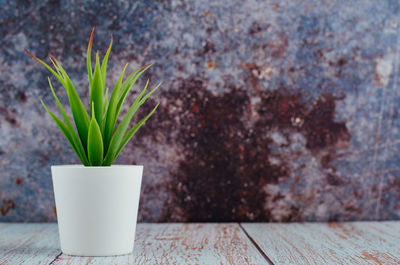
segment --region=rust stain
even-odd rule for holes
[[[16,179],[16,184],[18,185],[22,185],[23,181],[22,178],[18,177]]]
[[[181,81],[175,90],[165,91],[162,96],[168,103],[161,107],[156,116],[139,133],[135,141],[141,141],[141,136],[150,137],[155,141],[159,141],[154,132],[161,131],[165,132],[167,143],[180,146],[183,150],[184,157],[180,160],[177,168],[170,171],[172,181],[165,184],[173,197],[165,203],[160,221],[258,221],[271,220],[271,213],[263,207],[269,194],[262,188],[267,184],[272,184],[290,176],[290,168],[283,156],[278,162],[270,163],[270,143],[269,132],[274,131],[294,132],[303,134],[306,140],[306,148],[320,160],[321,167],[330,169],[326,180],[333,186],[342,184],[341,178],[335,175],[335,169],[331,162],[335,159],[337,149],[346,148],[351,137],[344,121],[335,121],[336,101],[341,99],[325,93],[310,104],[298,93],[291,93],[284,88],[273,91],[254,90],[260,100],[258,105],[253,107],[246,89],[232,86],[227,93],[215,94],[207,90],[203,80],[192,77]],[[299,209],[294,206],[283,221],[293,221],[299,218]],[[250,127],[246,121],[251,115],[257,117]],[[178,116],[181,125],[177,128],[175,121]],[[276,202],[285,198],[285,196],[273,198]],[[284,135],[286,143],[290,144],[290,138]],[[241,67],[253,67],[250,63]],[[174,110],[170,111],[172,105]]]
[[[254,35],[261,32],[268,30],[268,27],[269,29],[271,25],[269,24],[260,23],[256,21],[253,21],[251,26],[249,27],[248,32],[250,35]]]
[[[282,58],[286,55],[288,46],[288,36],[284,33],[280,33],[278,36],[277,40],[278,40],[277,42],[273,42],[270,46],[271,56],[277,58]]]
[[[197,113],[199,109],[197,105],[193,105],[192,107],[192,111],[195,113]]]
[[[214,69],[216,66],[216,62],[214,61],[208,61],[210,62],[206,62],[206,68],[209,69]]]
[[[241,63],[241,65],[240,65],[242,69],[256,69],[258,68],[256,64],[254,63]]]
[[[168,209],[164,214],[165,220],[170,219],[171,215],[168,210],[175,209],[174,205],[178,205],[183,208],[184,216],[179,216],[180,220],[189,221],[193,220],[202,221],[226,221],[238,218],[245,221],[249,218],[256,219],[265,217],[261,207],[265,196],[262,190],[257,188],[270,181],[265,180],[272,174],[272,179],[284,175],[280,167],[265,164],[268,153],[267,143],[257,140],[252,133],[247,130],[241,120],[249,100],[244,91],[233,91],[228,95],[216,96],[205,90],[201,81],[197,80],[190,80],[180,89],[167,95],[168,98],[182,98],[186,97],[191,99],[182,109],[190,108],[194,111],[186,115],[180,114],[181,118],[188,126],[181,126],[178,135],[179,143],[185,147],[186,158],[180,162],[179,169],[174,174],[173,183],[169,187],[176,196],[169,206],[163,208]],[[247,180],[249,163],[253,165],[251,169],[251,179]],[[225,194],[230,194],[230,198],[226,198]],[[247,183],[247,188],[242,186]],[[237,152],[238,148],[242,152]]]
[[[19,124],[15,116],[15,114],[16,110],[14,109],[10,110],[6,107],[2,107],[4,106],[0,107],[0,112],[3,116],[4,114],[4,119],[13,126],[15,127],[19,126]]]
[[[27,97],[25,92],[23,91],[19,91],[15,94],[17,95],[15,96],[17,100],[23,103],[25,103],[27,101]]]
[[[344,149],[348,147],[349,140],[352,138],[344,122],[339,122],[334,120],[335,110],[336,106],[335,101],[339,99],[327,94],[325,94],[315,102],[312,109],[305,118],[305,130],[307,134],[307,146],[309,149],[316,150],[330,146],[335,146],[340,149]]]
[[[199,52],[198,53],[199,56],[203,56],[207,55],[209,56],[216,52],[216,49],[214,44],[208,41],[206,41],[205,45],[204,45],[202,50]],[[207,64],[206,65],[207,67]]]
[[[0,211],[2,215],[3,216],[7,215],[11,210],[15,209],[15,204],[14,200],[10,199],[4,199],[2,200],[3,204],[0,208]]]

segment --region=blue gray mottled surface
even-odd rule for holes
[[[0,221],[55,221],[50,165],[79,163],[68,144],[39,103],[40,97],[55,110],[56,106],[47,84],[48,72],[23,52],[25,47],[41,58],[46,58],[50,49],[63,64],[87,102],[88,83],[85,71],[85,51],[91,28],[96,23],[98,27],[94,47],[104,53],[112,33],[115,41],[109,64],[114,83],[125,62],[130,63],[129,71],[150,62],[157,62],[148,75],[152,82],[165,81],[157,97],[162,106],[121,155],[118,164],[145,164],[139,217],[141,221],[273,221],[383,220],[400,218],[400,115],[399,67],[400,7],[399,1],[254,1],[91,1],[41,1],[39,5],[28,1],[0,1]],[[67,104],[65,94],[58,85],[56,90]],[[154,100],[144,109],[149,110]],[[137,88],[144,84],[142,79]]]

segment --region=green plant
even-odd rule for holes
[[[113,41],[113,36],[105,56],[100,65],[99,52],[96,53],[96,63],[93,73],[91,61],[91,52],[95,28],[93,28],[89,41],[87,51],[87,67],[89,83],[90,104],[88,113],[73,84],[66,72],[57,59],[50,52],[50,59],[54,67],[54,69],[25,49],[26,52],[42,64],[55,76],[65,89],[67,94],[76,128],[76,132],[64,108],[53,89],[53,87],[49,77],[48,80],[51,91],[56,101],[62,115],[64,122],[48,109],[48,107],[41,100],[43,106],[52,118],[64,135],[84,166],[110,166],[115,160],[126,145],[142,125],[147,121],[157,108],[159,104],[156,105],[152,111],[129,130],[127,130],[135,113],[140,107],[159,87],[161,82],[152,90],[145,95],[149,82],[148,79],[144,88],[135,100],[125,115],[117,126],[117,121],[121,111],[122,106],[129,92],[136,81],[151,65],[144,66],[134,71],[123,81],[124,74],[128,64],[126,64],[118,80],[115,85],[110,98],[108,88],[106,88],[107,64]]]

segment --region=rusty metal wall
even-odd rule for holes
[[[400,5],[398,1],[258,1],[254,0],[186,1],[53,1],[34,4],[30,1],[0,1],[0,211],[0,221],[55,221],[50,165],[79,163],[66,141],[40,105],[40,97],[55,111],[56,106],[47,84],[48,72],[24,53],[24,48],[45,59],[49,49],[63,63],[86,103],[88,88],[85,61],[86,45],[92,26],[98,24],[93,48],[104,55],[111,33],[115,41],[109,64],[112,82],[108,84],[111,88],[125,63],[130,63],[128,71],[151,62],[156,63],[146,76],[154,83],[164,82],[157,96],[145,106],[142,115],[159,100],[162,106],[122,153],[117,164],[145,164],[139,221],[289,221],[374,220],[400,219],[400,142],[398,138],[400,95],[398,87],[399,67]],[[144,77],[129,98],[130,103],[145,82]],[[58,84],[55,89],[66,104],[67,98]]]

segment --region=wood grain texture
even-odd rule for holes
[[[37,225],[33,224],[1,224],[0,229],[1,264],[54,264],[116,264],[120,265],[127,264],[160,264],[164,265],[175,264],[269,264],[248,238],[238,224],[232,223],[230,224],[138,224],[134,251],[131,255],[107,257],[76,257],[60,254],[57,228],[56,224]],[[6,236],[2,236],[4,231],[7,231]]]
[[[202,224],[147,224],[141,225],[137,235],[137,242],[134,253],[134,264],[239,264],[268,264],[264,258],[246,236],[238,224],[213,224]]]
[[[58,240],[58,233],[57,226],[53,224],[16,224],[0,223],[0,265],[31,264],[50,264],[60,252]]]
[[[267,264],[265,260],[242,231],[238,224],[139,224],[137,229],[134,253],[130,255],[111,257],[94,257],[86,258],[61,255],[53,264],[69,264],[74,265],[83,264],[158,264],[162,265],[175,264]]]
[[[400,222],[354,222],[350,223],[295,223],[289,224],[267,223],[245,223],[241,225],[254,241],[275,264],[294,264],[298,265],[307,264],[349,264],[353,265],[360,264],[400,264]]]

